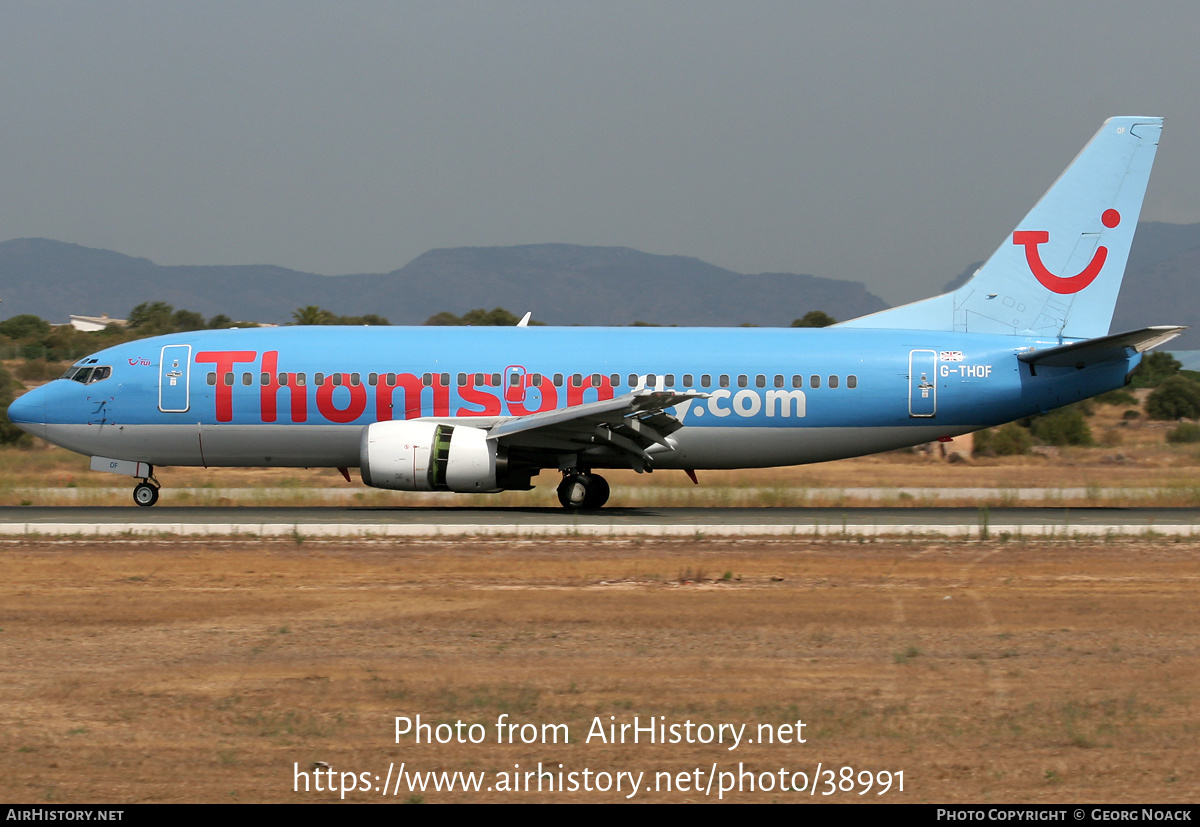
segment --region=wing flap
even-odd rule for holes
[[[608,447],[626,456],[634,468],[640,471],[652,464],[652,453],[675,448],[668,436],[683,426],[680,421],[666,411],[670,408],[693,399],[707,398],[710,394],[694,391],[663,391],[640,389],[616,398],[499,421],[489,429],[489,438],[510,446],[544,450],[579,450],[594,446]]]

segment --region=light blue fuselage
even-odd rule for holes
[[[1036,367],[1018,360],[1019,353],[1056,346],[1062,341],[1002,335],[912,330],[802,329],[296,327],[192,332],[141,340],[105,349],[77,363],[80,368],[111,367],[110,376],[94,382],[58,379],[21,397],[9,411],[10,418],[32,433],[83,454],[161,465],[356,467],[363,427],[377,421],[421,418],[486,428],[499,420],[619,396],[637,387],[708,393],[667,410],[684,426],[673,434],[674,449],[660,452],[654,467],[696,469],[790,465],[865,454],[961,434],[1042,412],[1121,386],[1141,355],[1084,367]],[[599,453],[589,465],[629,467],[618,457]],[[553,459],[535,457],[529,462],[553,468]]]

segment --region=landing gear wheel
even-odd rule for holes
[[[609,498],[610,488],[606,480],[598,475],[581,472],[566,473],[557,490],[558,498],[563,507],[570,510],[593,510],[601,508]]]
[[[578,510],[582,508],[587,494],[587,478],[585,474],[566,474],[557,488],[557,493],[561,506],[569,510]]]
[[[159,495],[159,488],[143,481],[136,486],[133,492],[133,497],[136,504],[140,506],[152,506],[158,501]]]
[[[589,476],[590,480],[584,500],[583,510],[591,510],[600,509],[608,500],[610,493],[610,486],[604,478],[598,475],[593,474]]]

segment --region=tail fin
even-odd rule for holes
[[[1059,338],[1092,338],[1107,335],[1164,120],[1154,117],[1119,117],[1109,119],[1010,235],[966,284],[957,291],[841,323],[842,327],[910,329],[1014,334]]]

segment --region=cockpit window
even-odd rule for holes
[[[61,378],[68,379],[84,384],[92,384],[108,378],[111,374],[111,366],[99,366],[97,367],[73,367],[67,370]]]

